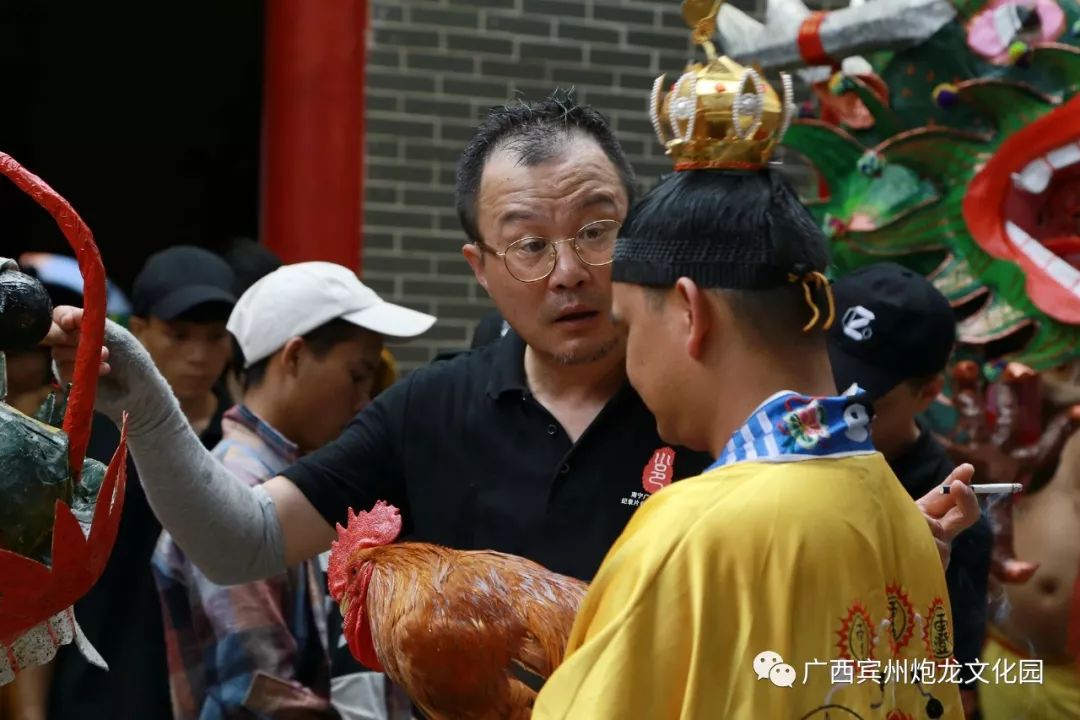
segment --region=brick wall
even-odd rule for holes
[[[577,88],[579,99],[598,107],[611,121],[645,188],[670,167],[653,133],[645,108],[654,78],[663,71],[676,78],[692,52],[677,0],[373,0],[367,76],[367,176],[364,237],[364,280],[387,298],[439,316],[438,324],[423,338],[392,348],[404,371],[428,362],[440,350],[468,347],[475,322],[492,307],[483,290],[478,286],[460,252],[464,237],[452,207],[457,157],[486,109],[518,95],[532,100],[549,95],[556,86]],[[763,13],[763,1],[734,3],[760,17]]]

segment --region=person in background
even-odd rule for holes
[[[152,256],[136,279],[133,288],[133,313],[129,322],[132,333],[148,351],[156,366],[169,384],[192,428],[199,434],[209,438],[220,438],[220,417],[224,410],[222,398],[213,391],[230,357],[231,347],[225,324],[236,300],[236,281],[234,273],[224,260],[212,252],[192,246],[176,246]]]
[[[328,645],[331,667],[331,701],[344,720],[410,720],[412,707],[410,699],[403,689],[391,681],[384,674],[369,670],[359,663],[352,654],[342,631],[343,619],[339,606],[326,596]],[[389,349],[384,346],[371,395],[372,401],[398,381],[399,375],[395,359]],[[326,551],[317,556],[324,586],[328,585],[327,574],[330,553]]]
[[[258,280],[282,266],[283,262],[274,252],[264,245],[249,237],[235,237],[229,239],[220,250],[221,255],[232,269],[236,279],[236,293],[239,297]]]
[[[383,675],[369,671],[359,666],[343,644],[339,646],[341,617],[337,606],[326,599],[326,626],[329,634],[328,649],[331,662],[331,701],[346,720],[354,716],[365,719],[390,720],[399,716],[394,713],[393,707],[408,707],[408,701],[393,691],[393,687],[386,682],[386,713],[379,702],[378,691],[373,686],[385,682]],[[233,269],[238,281],[237,294],[241,295],[263,277],[282,267],[282,261],[268,248],[247,237],[237,237],[229,240],[221,250],[223,256]],[[395,382],[398,376],[395,358],[387,347],[383,347],[371,394],[372,399]],[[244,396],[242,374],[242,365],[238,366],[235,361],[224,377],[231,397],[240,402]],[[325,574],[328,552],[319,556],[320,584],[326,586]]]
[[[220,253],[233,271],[236,280],[235,295],[241,297],[255,282],[283,265],[281,259],[268,248],[252,238],[240,236],[231,238],[221,248]],[[231,361],[226,371],[222,376],[215,390],[218,394],[236,403],[242,398],[243,391],[238,369]]]
[[[322,261],[286,265],[259,279],[240,297],[227,326],[235,341],[234,358],[244,383],[241,402],[225,412],[222,439],[212,452],[235,477],[250,485],[258,485],[333,439],[370,400],[380,369],[383,335],[411,338],[429,329],[435,318],[383,301],[347,268]],[[164,616],[174,717],[180,720],[262,717],[339,717],[330,700],[330,666],[327,642],[325,582],[314,561],[305,561],[263,581],[231,586],[216,585],[195,568],[166,531],[154,552],[153,567]]]
[[[83,294],[83,279],[76,259],[69,255],[34,252],[28,252],[21,255],[17,261],[24,272],[34,275],[50,293],[54,306],[69,305],[81,306]],[[108,317],[124,325],[131,311],[130,300],[113,281],[107,280],[106,288]]]
[[[947,299],[925,277],[894,263],[877,263],[855,271],[839,279],[834,286],[838,319],[828,336],[830,360],[837,386],[842,390],[858,384],[873,405],[872,440],[911,497],[917,499],[933,489],[954,465],[944,448],[918,420],[940,394],[944,385],[944,372],[956,341],[955,316]],[[982,515],[973,526],[954,539],[946,577],[955,620],[955,657],[964,667],[964,703],[969,709],[975,706],[977,681],[972,677],[968,664],[977,661],[986,637],[988,602],[987,596],[993,537],[988,519]]]
[[[138,481],[136,468],[129,456],[127,489],[119,534],[102,578],[75,607],[82,628],[109,665],[108,673],[88,663],[69,645],[58,653],[49,694],[48,717],[56,719],[168,718],[172,716],[161,611],[149,561],[162,530]],[[150,256],[133,283],[130,327],[178,399],[181,411],[206,448],[214,447],[221,438],[221,419],[228,402],[213,392],[232,351],[225,324],[236,300],[234,274],[224,260],[212,252],[191,246],[175,246]],[[112,422],[97,414],[87,455],[108,463],[120,438]]]

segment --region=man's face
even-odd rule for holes
[[[661,296],[636,285],[615,282],[613,292],[613,313],[619,324],[626,332],[626,364],[628,379],[646,405],[655,416],[659,435],[666,442],[685,445],[687,440],[679,426],[681,416],[678,381],[682,376],[681,371],[685,339],[679,338],[677,324],[667,315],[672,309],[672,303],[662,301]]]
[[[299,351],[295,373],[297,381],[292,389],[290,405],[297,426],[302,429],[292,440],[296,442],[302,452],[310,452],[335,439],[359,411],[369,403],[380,361],[383,342],[381,336],[375,333],[357,328],[356,333],[348,339],[334,344],[329,351],[320,357],[305,345]]]
[[[565,141],[562,149],[552,160],[532,167],[522,164],[513,149],[499,148],[489,157],[483,171],[477,201],[477,223],[484,245],[495,251],[503,251],[512,243],[524,237],[541,237],[556,240],[574,237],[583,226],[601,220],[624,221],[628,200],[615,167],[595,141],[581,136]],[[558,245],[556,266],[547,278],[527,284],[510,275],[503,260],[470,243],[463,251],[480,282],[510,325],[535,350],[567,364],[585,363],[600,359],[618,347],[620,337],[610,316],[611,296],[610,265],[592,267],[580,261],[570,242]]]
[[[180,400],[204,398],[221,375],[230,357],[231,345],[225,321],[213,322],[197,322],[186,320],[175,320],[167,321],[154,317],[147,319],[131,317],[131,328],[133,333],[146,348],[155,364]]]

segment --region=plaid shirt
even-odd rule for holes
[[[330,673],[324,604],[326,595],[317,564],[307,561],[279,575],[245,585],[219,586],[210,581],[190,563],[167,532],[162,534],[151,562],[162,605],[173,708],[177,720],[213,720],[232,718],[339,717],[329,702]],[[222,420],[223,438],[212,452],[235,477],[255,486],[280,473],[296,459],[297,447],[241,404],[229,409]]]

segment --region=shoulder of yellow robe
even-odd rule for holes
[[[879,453],[841,458],[824,458],[790,462],[743,462],[719,468],[665,487],[642,504],[609,552],[598,574],[598,580],[622,560],[631,560],[635,566],[650,566],[693,539],[708,539],[719,548],[733,542],[741,546],[753,540],[773,543],[779,533],[799,527],[807,531],[823,531],[830,517],[837,520],[841,528],[849,527],[848,518],[870,520],[888,515],[890,523],[910,524],[930,541],[926,549],[935,549],[923,517]]]
[[[740,462],[667,487],[643,503],[603,563],[577,616],[565,660],[538,697],[534,718],[643,716],[648,717],[800,717],[831,700],[873,718],[880,693],[876,683],[865,682],[837,692],[832,689],[829,662],[846,659],[883,661],[894,646],[896,657],[934,658],[928,649],[934,638],[921,632],[933,618],[951,618],[943,572],[924,519],[879,454],[784,463]],[[768,650],[780,656],[799,677],[794,687],[781,687],[754,672],[755,657]],[[891,693],[887,706],[911,713],[926,704],[912,684]],[[935,690],[949,718],[958,717],[959,697],[955,685]],[[882,620],[894,614],[900,634],[891,643]],[[951,626],[938,641],[951,646]],[[922,618],[922,628],[915,627],[916,613]]]

